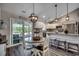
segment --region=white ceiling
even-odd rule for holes
[[[4,4],[0,4],[0,7],[4,10],[10,13],[14,14],[18,16],[23,16],[28,17],[32,12],[33,8],[33,4],[31,3],[2,3]],[[55,3],[35,3],[35,13],[41,18],[43,18],[44,15],[45,16],[47,17],[44,17],[44,21],[45,20],[50,21],[47,19],[53,20],[55,17],[55,6],[54,8]],[[65,3],[61,3],[59,4],[58,5],[58,12],[57,10],[58,14],[58,17],[62,16],[66,14],[67,6],[67,4]],[[69,12],[70,12],[78,8],[79,8],[79,4],[77,3],[72,3],[74,4],[70,3],[69,6]],[[27,13],[23,13],[22,10],[25,10],[26,12]]]

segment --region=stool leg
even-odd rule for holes
[[[79,54],[79,43],[77,47],[78,49],[78,56]]]
[[[56,49],[56,40],[54,40],[54,45]]]
[[[66,42],[66,52],[68,52],[69,46],[68,42]]]
[[[66,50],[66,42],[65,40],[64,44],[65,52]]]
[[[58,49],[58,47],[59,41],[56,41],[56,49]]]

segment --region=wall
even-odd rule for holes
[[[50,24],[50,25],[57,24],[59,25],[64,24],[68,24],[72,23],[79,22],[79,8],[75,10],[70,13],[69,14],[69,21],[67,21],[65,20],[66,16],[66,15],[63,16],[59,18],[59,21],[55,23]],[[48,25],[49,25],[49,24],[48,23]]]
[[[0,33],[3,35],[6,35],[6,39],[8,40],[7,42],[9,45],[11,40],[10,35],[11,35],[10,32],[10,19],[12,18],[16,18],[14,15],[9,13],[5,11],[0,8],[0,20],[1,18],[4,22],[3,29],[0,29]]]
[[[0,19],[1,17],[1,7],[0,9]]]
[[[79,22],[79,8],[75,10],[70,13],[69,14],[69,21],[66,21],[65,17],[66,19],[66,15],[63,16],[59,18],[60,19],[56,22],[51,24],[47,24],[47,28],[52,28],[52,29],[56,27],[58,25],[62,25],[64,26],[62,26],[64,30],[65,28],[66,30],[67,26],[65,26],[65,24],[73,24],[77,22]],[[72,32],[74,31],[70,28],[69,30]],[[56,25],[54,24],[58,24]],[[74,30],[76,30],[75,28]],[[73,26],[72,25],[72,27],[73,27]]]
[[[0,12],[0,16],[1,14],[0,19],[4,21],[3,27],[4,28],[0,29],[0,33],[3,35],[6,35],[6,39],[9,40],[9,35],[10,37],[9,33],[10,29],[9,28],[10,23],[9,25],[9,19],[7,18],[3,18],[1,17],[3,13],[2,12],[1,10]],[[7,15],[8,15],[8,14],[7,13]]]

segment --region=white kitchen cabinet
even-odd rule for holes
[[[0,56],[5,56],[6,54],[6,44],[0,44]]]

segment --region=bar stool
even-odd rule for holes
[[[54,41],[54,45],[56,49],[58,48],[59,40],[57,40],[57,37]]]
[[[49,43],[50,47],[55,46],[55,44],[56,38],[51,38],[53,39],[50,39]]]
[[[59,41],[58,43],[58,47],[62,48],[62,50],[63,48],[65,52],[66,48],[66,41]]]
[[[76,54],[74,55],[79,55],[79,44],[71,42],[67,42],[67,51],[75,52]],[[75,49],[74,47],[75,45]]]

